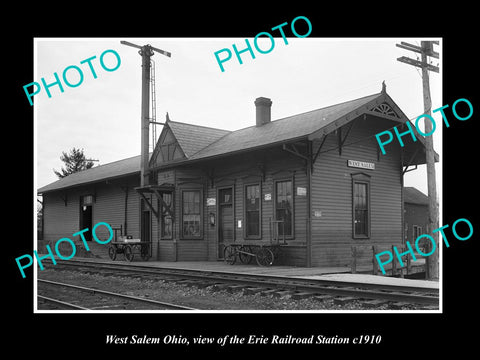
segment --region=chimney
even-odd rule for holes
[[[261,97],[260,97],[255,100],[256,112],[256,126],[258,127],[271,122],[271,108],[272,102],[269,98]]]

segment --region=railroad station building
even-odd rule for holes
[[[250,127],[234,131],[199,126],[167,119],[156,145],[149,158],[148,183],[140,187],[140,155],[91,168],[71,175],[38,189],[43,198],[43,241],[52,243],[87,227],[91,229],[97,222],[106,222],[124,235],[150,242],[151,261],[216,261],[222,259],[225,246],[231,243],[268,244],[272,241],[285,242],[281,264],[310,267],[349,266],[352,247],[401,247],[405,240],[403,175],[425,161],[424,138],[415,131],[416,141],[410,136],[403,136],[404,147],[397,142],[389,144],[386,154],[382,154],[375,137],[377,133],[398,126],[400,132],[406,132],[408,119],[383,88],[379,93],[276,120],[271,119],[272,100],[262,97],[255,99],[256,115]],[[373,253],[365,251],[356,253],[370,261]]]

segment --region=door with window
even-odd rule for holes
[[[245,219],[244,234],[246,239],[261,239],[261,203],[260,184],[250,184],[245,186],[245,197],[244,201],[245,215]]]
[[[294,212],[293,199],[293,184],[291,180],[275,181],[275,217],[276,223],[273,225],[277,227],[273,233],[280,238],[294,237],[293,221],[294,217],[293,210]]]
[[[93,216],[92,212],[93,202],[93,195],[83,195],[80,200],[80,229],[86,229],[84,228],[92,229],[92,224]],[[92,231],[88,231],[83,233],[83,235],[87,241],[92,241]]]
[[[150,242],[151,240],[151,213],[145,202],[142,198],[141,203],[141,212],[140,237],[142,242]]]
[[[219,189],[218,194],[218,233],[218,258],[223,260],[223,256],[225,245],[225,243],[229,243],[233,242],[234,227],[233,204],[233,187]]]
[[[141,216],[141,220],[142,224],[141,229],[141,241],[144,242],[150,242],[151,240],[151,212],[148,210],[143,210]]]
[[[370,202],[370,195],[369,182],[363,181],[354,180],[353,183],[353,238],[368,238],[370,235],[370,216],[369,212]]]

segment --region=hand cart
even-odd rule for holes
[[[284,225],[283,221],[271,221],[271,231],[272,229],[272,224],[275,225],[270,233],[271,233],[270,243],[255,242],[232,243],[225,247],[224,252],[224,261],[231,265],[235,264],[238,258],[242,264],[250,264],[253,258],[255,258],[258,265],[261,266],[270,266],[282,255],[281,247],[287,245],[285,238],[285,232],[283,231],[282,242],[279,241],[278,224]]]
[[[139,242],[112,241],[108,250],[109,257],[113,262],[116,258],[116,254],[123,254],[126,261],[132,262],[135,254],[140,255],[141,259],[145,261],[149,260],[150,254],[150,242],[146,242],[138,241]]]

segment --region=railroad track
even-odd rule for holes
[[[238,290],[248,293],[261,293],[277,295],[290,295],[294,298],[300,298],[313,296],[320,300],[333,299],[335,303],[340,304],[356,300],[361,300],[373,308],[380,306],[387,302],[394,308],[407,304],[419,304],[429,309],[439,308],[439,293],[438,289],[380,284],[348,282],[323,279],[289,278],[270,275],[264,275],[216,271],[153,267],[133,264],[121,264],[101,262],[96,262],[85,260],[69,260],[67,261],[57,261],[55,268],[72,268],[76,270],[91,271],[95,273],[101,272],[108,275],[140,277],[144,278],[177,282],[189,285],[202,287],[213,286],[219,289]]]
[[[89,310],[197,310],[193,308],[171,303],[157,301],[108,291],[52,281],[43,279],[38,279],[38,284],[43,286],[38,286],[38,298],[41,302],[52,304],[58,309]],[[44,295],[49,293],[49,297]],[[55,298],[50,297],[55,295]]]

